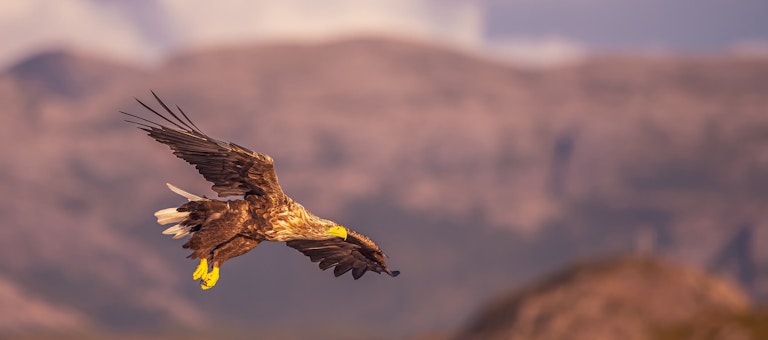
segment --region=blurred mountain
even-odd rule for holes
[[[118,78],[130,78],[137,70],[130,67],[86,56],[77,56],[61,51],[50,51],[34,56],[15,65],[6,72],[4,76],[13,80],[23,91],[35,94],[36,97],[53,97],[57,96],[70,97],[76,99],[82,99],[91,95]]]
[[[0,198],[0,279],[62,321],[29,321],[0,331],[42,327],[102,327],[119,330],[254,328],[275,331],[295,327],[321,334],[338,334],[338,319],[352,324],[343,331],[353,337],[387,338],[447,329],[468,317],[480,303],[502,289],[519,284],[576,257],[645,251],[695,265],[713,267],[741,282],[756,300],[768,298],[768,255],[760,245],[768,241],[768,115],[768,60],[718,57],[643,58],[627,56],[598,58],[567,67],[529,70],[480,59],[444,48],[382,39],[359,39],[314,45],[282,44],[189,52],[155,69],[145,70],[64,52],[49,53],[21,62],[0,75],[0,100],[5,104],[0,120],[0,183],[7,193]],[[128,124],[116,111],[144,112],[132,97],[150,101],[149,89],[183,108],[206,133],[273,155],[283,189],[314,212],[372,236],[391,256],[391,266],[404,272],[398,279],[368,275],[359,281],[332,277],[286,246],[267,244],[226,264],[218,287],[204,293],[188,278],[194,267],[180,243],[162,236],[151,212],[182,203],[163,184],[168,181],[192,192],[213,196],[208,185],[192,168]],[[0,315],[20,308],[0,300]]]
[[[750,308],[746,295],[738,288],[723,280],[700,271],[647,258],[626,258],[618,260],[584,263],[522,289],[496,298],[484,308],[457,338],[464,339],[659,339],[664,330],[695,321],[705,316],[735,314],[745,314]],[[728,334],[749,334],[748,328],[736,333],[732,324]],[[739,338],[751,339],[756,337],[747,336]],[[735,337],[712,337],[726,339]]]

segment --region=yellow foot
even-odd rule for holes
[[[197,280],[202,278],[206,276],[208,272],[208,266],[207,259],[200,259],[200,263],[193,273],[193,280]]]
[[[217,282],[219,278],[219,267],[214,266],[212,271],[201,278],[201,288],[202,290],[206,290],[212,288]]]

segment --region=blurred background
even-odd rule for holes
[[[561,339],[756,339],[768,337],[768,247],[768,3],[761,0],[704,1],[514,0],[350,0],[230,1],[213,4],[204,1],[12,0],[0,2],[0,188],[0,338],[223,338],[310,339]],[[279,244],[266,244],[225,264],[217,287],[203,293],[190,276],[195,266],[179,242],[163,236],[151,213],[183,202],[163,185],[168,181],[190,192],[216,196],[194,169],[124,121],[118,110],[144,114],[134,97],[151,102],[150,88],[171,104],[181,106],[207,134],[273,155],[283,189],[315,213],[369,235],[390,254],[389,266],[404,273],[396,279],[369,274],[357,281],[323,272],[294,250]]]

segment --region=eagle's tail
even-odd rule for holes
[[[182,224],[182,222],[188,218],[190,213],[189,211],[178,211],[178,208],[167,208],[155,212],[155,215],[159,224],[163,225],[172,223],[176,223],[175,225],[164,230],[162,233],[168,235],[173,235],[173,239],[177,239],[183,237],[191,233],[193,225]],[[166,182],[166,184],[170,190],[186,198],[190,201],[203,201],[208,199],[187,192]]]

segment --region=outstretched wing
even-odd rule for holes
[[[198,171],[207,180],[213,183],[212,189],[221,197],[251,194],[274,197],[284,195],[276,176],[272,158],[265,154],[255,152],[236,144],[222,141],[209,137],[198,128],[177,105],[178,114],[171,110],[153,91],[153,95],[163,109],[165,114],[160,113],[140,100],[136,99],[142,106],[161,119],[161,123],[149,120],[130,113],[120,112],[140,121],[128,121],[136,124],[150,136],[159,142],[168,145],[176,156],[195,166]],[[162,121],[171,125],[162,125]]]
[[[384,272],[393,277],[399,275],[399,271],[389,271],[384,260],[385,255],[377,245],[367,237],[351,230],[347,230],[347,239],[334,238],[325,240],[294,240],[286,242],[288,246],[298,250],[310,258],[311,262],[320,262],[319,267],[324,270],[334,267],[334,275],[337,277],[351,270],[355,280],[361,277],[365,272],[370,271],[378,273]]]

